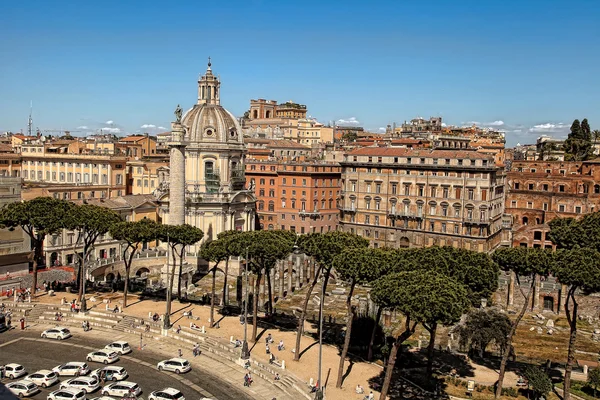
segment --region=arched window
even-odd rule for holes
[[[264,209],[264,202],[259,202],[258,205],[258,209],[259,211],[263,211]]]
[[[528,219],[527,217],[523,217],[522,219],[522,223],[523,225],[527,225],[528,223]]]
[[[274,212],[274,202],[272,201],[270,201],[268,205],[268,211],[270,212]]]
[[[256,119],[258,118],[258,112],[257,110],[253,110],[253,118]]]
[[[214,174],[214,163],[211,161],[206,161],[204,166],[205,168],[205,176],[210,176]]]

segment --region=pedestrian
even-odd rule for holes
[[[279,381],[280,379],[280,375],[277,373],[275,373],[274,381],[275,379],[275,381]]]
[[[181,327],[179,324],[176,330],[176,332],[178,335],[181,331]]]
[[[281,351],[285,349],[283,340],[280,340],[278,347],[278,351]]]
[[[270,349],[269,344],[266,344],[266,354],[270,354]]]
[[[182,350],[180,349],[178,349],[178,354],[180,358],[181,358],[183,354],[182,355]]]

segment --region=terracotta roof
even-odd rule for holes
[[[275,148],[292,148],[299,149],[310,150],[310,147],[306,146],[290,140],[271,140],[269,144],[268,143],[268,147]]]
[[[119,141],[122,142],[137,142],[141,140],[147,138],[144,136],[127,136],[129,137],[120,138]]]
[[[13,151],[13,147],[9,144],[1,144],[0,142],[0,152],[5,153],[12,153]]]
[[[388,156],[409,157],[424,157],[447,158],[454,159],[458,158],[467,159],[491,159],[491,157],[485,154],[474,151],[464,151],[436,150],[414,149],[387,147],[365,147],[356,149],[348,153],[348,155]]]
[[[163,133],[158,133],[157,136],[170,136],[171,134],[171,132],[161,132]]]
[[[29,252],[15,253],[10,254],[0,255],[0,266],[6,266],[23,263],[26,263],[33,260],[33,251]]]
[[[131,206],[132,208],[136,208],[142,205],[147,202],[154,203],[156,202],[156,198],[151,194],[143,194],[139,195],[127,195],[120,198],[118,199],[121,199]]]
[[[401,139],[395,139],[391,140],[391,143],[394,144],[422,144],[423,142],[422,140],[407,138],[403,138]]]
[[[155,204],[156,200],[154,196],[150,194],[143,194],[141,195],[128,195],[116,198],[98,199],[94,198],[85,200],[89,204],[91,204],[106,207],[114,210],[121,209],[134,209],[148,202]],[[80,205],[83,201],[77,201]]]

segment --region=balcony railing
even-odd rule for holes
[[[308,217],[312,219],[316,219],[320,218],[321,214],[316,208],[315,210],[311,212],[312,211],[301,210],[299,214],[302,216]]]

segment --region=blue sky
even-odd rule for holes
[[[178,1],[32,1],[0,2],[0,55],[0,131],[26,129],[30,100],[34,106],[34,126],[43,129],[78,129],[89,132],[107,127],[122,134],[139,131],[158,132],[169,125],[178,102],[185,110],[196,102],[198,76],[205,71],[207,56],[212,56],[213,71],[222,77],[222,104],[236,115],[242,115],[252,98],[298,101],[308,106],[309,114],[323,122],[344,120],[375,131],[393,122],[399,123],[417,116],[443,116],[445,123],[460,125],[475,121],[482,125],[493,124],[507,131],[508,144],[533,142],[541,134],[563,136],[574,118],[588,118],[593,129],[600,128],[600,23],[600,1],[505,0],[391,1]]]

